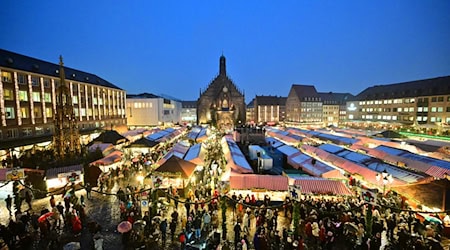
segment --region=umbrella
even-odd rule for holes
[[[426,217],[425,215],[425,220],[430,221],[428,222],[432,222],[438,224],[442,224],[442,222],[439,218],[432,216],[427,215]]]
[[[38,218],[38,222],[41,223],[45,221],[45,220],[53,215],[53,212],[48,212],[42,215]]]
[[[133,227],[133,228],[142,229],[146,226],[146,222],[143,220],[138,220],[134,222]]]
[[[357,232],[358,230],[357,224],[356,226],[354,223],[346,222],[344,225],[346,229],[353,232]]]
[[[118,232],[123,233],[129,232],[132,228],[132,224],[128,221],[122,221],[122,222],[118,224],[117,229]]]
[[[67,243],[65,246],[64,244],[63,250],[80,250],[81,248],[80,243],[78,242],[71,242]]]
[[[162,221],[162,217],[160,216],[155,216],[151,219],[156,221],[159,220],[157,221]]]

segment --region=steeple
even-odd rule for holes
[[[220,58],[220,67],[219,74],[222,75],[226,75],[226,60],[224,55],[222,54]]]

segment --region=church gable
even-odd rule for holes
[[[226,117],[228,123],[245,122],[245,100],[243,92],[239,90],[230,78],[226,74],[226,61],[223,55],[220,57],[219,74],[215,79],[211,81],[206,90],[200,92],[200,97],[198,101],[198,111],[197,120],[201,123],[216,122],[220,123],[225,121],[219,121],[221,117]],[[222,112],[230,112],[226,114]]]

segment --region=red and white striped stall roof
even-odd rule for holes
[[[294,185],[300,188],[302,194],[322,194],[343,195],[353,195],[353,193],[347,188],[345,184],[340,181],[331,180],[319,178],[308,178],[306,179],[297,179],[294,181]]]
[[[275,191],[288,191],[288,178],[284,176],[267,175],[245,174],[231,174],[230,177],[230,188],[233,189],[243,190],[246,189],[263,189]]]

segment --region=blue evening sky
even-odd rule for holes
[[[219,71],[219,58],[223,51],[227,59],[227,72],[239,88],[245,91],[247,103],[256,95],[276,95],[287,96],[292,84],[312,84],[321,92],[349,92],[355,95],[370,86],[450,75],[450,0],[326,1],[231,1],[165,1],[119,1],[103,0],[53,1],[23,1],[5,0],[0,9],[0,48],[48,61],[58,63],[59,54],[63,55],[66,66],[96,74],[132,94],[147,92],[172,96],[184,100],[197,100],[200,89],[205,89]]]

